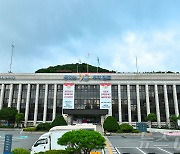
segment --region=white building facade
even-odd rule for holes
[[[51,122],[57,114],[63,114],[68,123],[102,123],[106,116],[111,115],[115,117],[119,123],[127,122],[130,124],[134,124],[137,122],[144,122],[146,117],[150,113],[155,113],[157,116],[157,120],[156,124],[160,127],[163,125],[170,125],[169,116],[174,115],[179,116],[180,100],[180,73],[101,73],[40,73],[26,74],[4,73],[0,73],[0,110],[4,107],[15,107],[19,113],[25,113],[25,125],[35,125],[42,122]]]

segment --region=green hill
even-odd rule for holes
[[[43,68],[36,71],[35,73],[77,73],[77,67],[78,69],[78,73],[86,73],[87,71],[87,64],[85,63],[80,64],[76,63],[77,64],[67,64],[63,65],[51,66],[47,68]],[[97,67],[95,66],[93,66],[88,64],[88,72],[91,73],[97,73]],[[115,73],[115,71],[111,70],[113,71],[110,71],[106,69],[104,69],[100,67],[98,67],[98,71],[100,73]]]

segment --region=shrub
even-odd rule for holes
[[[50,123],[42,123],[38,124],[38,126],[36,128],[37,131],[49,131],[49,130],[51,127]]]
[[[60,126],[67,125],[67,123],[62,115],[57,115],[56,117],[51,124],[51,127]]]
[[[13,148],[12,154],[29,154],[31,153],[27,150],[22,148],[15,148],[14,150]]]
[[[28,128],[23,128],[23,131],[30,131],[28,132],[36,131],[36,127],[26,127]]]
[[[117,132],[118,133],[123,133],[123,131],[119,129]]]
[[[37,153],[38,154],[71,154],[71,153],[65,150],[49,150],[49,151]]]
[[[123,124],[122,124],[119,126],[120,130],[124,133],[128,133],[133,131],[133,127],[130,125],[125,123]]]
[[[132,133],[140,133],[140,131],[136,129],[133,129]]]
[[[105,120],[103,126],[104,130],[110,132],[115,132],[119,129],[119,125],[116,120],[113,116],[108,116]]]

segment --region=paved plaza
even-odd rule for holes
[[[28,150],[32,148],[31,147],[35,141],[39,138],[40,134],[24,133],[23,131],[23,133],[19,130],[15,131],[0,131],[0,154],[2,154],[3,153],[4,145],[5,134],[11,134],[13,135],[12,148],[12,149],[17,148],[24,148]]]
[[[122,154],[163,154],[172,154],[177,153],[175,154],[180,154],[180,137],[169,138],[158,133],[153,136],[146,136],[142,135],[140,136],[123,136],[125,135],[119,136],[109,136],[108,138],[111,144],[112,150],[113,148],[113,153]]]

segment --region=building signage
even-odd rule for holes
[[[15,76],[0,76],[0,79],[5,80],[14,80],[15,78]]]
[[[107,80],[111,80],[111,76],[109,75],[89,75],[87,72],[86,74],[72,75],[66,75],[64,76],[64,80],[74,80],[87,81],[91,79],[92,80],[101,80],[106,81]]]
[[[74,109],[74,91],[75,87],[73,83],[65,83],[63,86],[63,109]]]
[[[107,83],[104,83],[100,84],[100,109],[109,109],[109,111],[112,107],[112,103],[111,88],[111,84]]]
[[[5,137],[4,146],[4,150],[3,154],[11,154],[12,138],[12,135],[10,134],[6,134]]]

